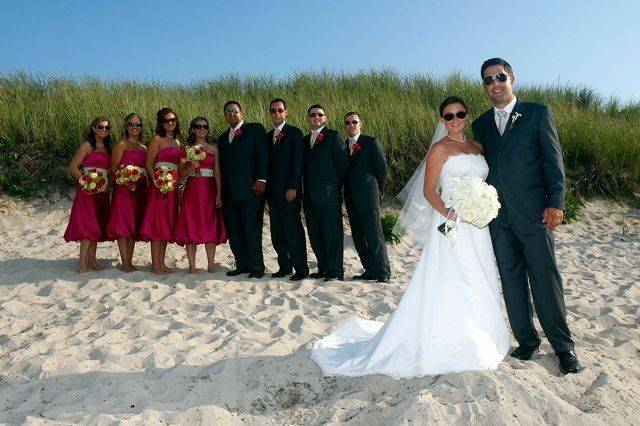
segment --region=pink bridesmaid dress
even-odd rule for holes
[[[149,180],[146,205],[143,219],[138,238],[142,241],[161,241],[174,242],[174,224],[177,216],[178,202],[178,194],[177,189],[164,194],[154,185],[150,175]],[[155,160],[155,164],[162,163],[170,163],[177,169],[180,160],[181,152],[180,148],[170,146],[162,149],[158,152]]]
[[[78,185],[72,207],[68,225],[63,238],[68,242],[73,241],[89,240],[98,242],[103,241],[107,241],[107,235],[106,228],[109,217],[110,204],[108,191],[95,194],[85,194]],[[98,169],[107,172],[110,166],[110,154],[94,150],[85,156],[83,163],[83,169],[86,171],[90,169]]]
[[[110,239],[123,238],[132,239],[137,239],[139,230],[143,219],[147,188],[147,178],[143,175],[137,182],[134,191],[125,185],[116,185],[113,194],[111,202],[111,208],[109,220],[107,227],[107,234]],[[140,167],[144,170],[145,166],[146,151],[138,150],[125,151],[120,166],[132,165]]]
[[[180,210],[175,228],[175,241],[179,244],[204,244],[208,243],[221,244],[227,242],[227,232],[223,220],[222,208],[216,208],[215,203],[217,192],[214,170],[216,157],[208,152],[206,158],[200,163],[200,167],[202,176],[189,176],[186,185],[180,204]]]

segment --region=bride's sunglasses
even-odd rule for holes
[[[469,114],[465,111],[459,111],[455,113],[447,113],[443,115],[443,119],[446,121],[450,121],[454,119],[454,117],[456,117],[460,119],[463,119]]]
[[[490,75],[483,78],[483,83],[488,86],[492,84],[494,81],[494,79],[501,83],[503,83],[507,81],[509,74],[503,73],[499,73],[495,75],[495,77]]]

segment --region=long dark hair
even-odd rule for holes
[[[206,117],[198,116],[192,120],[189,126],[189,135],[187,141],[187,145],[191,146],[195,145],[196,141],[196,138],[194,130],[194,125],[199,121],[205,121],[208,126],[210,126],[210,125]],[[208,144],[210,142],[209,137],[211,129],[210,128],[207,132],[207,137],[206,135],[205,140]]]
[[[127,123],[134,117],[138,117],[139,120],[141,124],[140,131],[138,138],[138,142],[143,143],[144,123],[142,117],[136,112],[132,112],[125,117],[123,127],[122,136],[125,140],[129,138],[129,133]]]
[[[165,116],[170,113],[174,114],[177,120],[175,129],[172,136],[176,139],[179,139],[180,135],[180,128],[179,117],[176,110],[170,107],[166,107],[161,109],[157,112],[157,121],[155,130],[155,134],[165,138],[167,135],[163,125],[164,123],[163,121]]]
[[[86,139],[90,144],[93,150],[97,149],[96,148],[96,140],[94,127],[99,123],[105,121],[110,125],[110,121],[106,117],[100,116],[94,119],[91,123],[89,127]],[[110,153],[111,151],[111,135],[109,132],[109,135],[103,139],[103,142],[105,150]]]

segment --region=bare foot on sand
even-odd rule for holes
[[[96,262],[95,262],[90,265],[90,268],[97,271],[105,269],[106,268],[102,266]]]
[[[138,270],[137,269],[135,266],[131,265],[121,266],[121,270],[126,273],[130,273]]]

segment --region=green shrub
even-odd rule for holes
[[[582,205],[581,201],[578,198],[574,189],[571,188],[567,190],[565,198],[565,209],[564,214],[563,223],[567,224],[575,222],[579,219],[581,213]]]
[[[288,121],[306,131],[306,108],[316,101],[326,106],[330,126],[342,131],[342,113],[352,110],[358,111],[364,120],[363,132],[379,136],[390,167],[387,195],[396,194],[424,156],[437,123],[437,108],[444,97],[455,94],[467,100],[472,120],[491,106],[479,82],[454,74],[441,80],[422,75],[401,76],[391,71],[351,74],[303,73],[284,78],[227,76],[187,85],[117,81],[107,82],[95,79],[43,78],[17,73],[0,78],[0,188],[13,194],[26,195],[43,186],[63,189],[75,184],[66,168],[93,118],[99,115],[110,117],[114,135],[120,135],[123,117],[131,111],[138,111],[145,121],[145,136],[148,141],[153,131],[156,111],[167,105],[177,109],[184,129],[193,116],[202,115],[209,118],[214,136],[226,129],[221,109],[227,99],[236,99],[241,102],[247,120],[260,122],[269,127],[268,101],[275,96],[286,98],[289,108]],[[640,191],[640,103],[623,106],[614,101],[605,102],[590,88],[564,86],[530,87],[517,86],[517,96],[523,99],[548,104],[554,113],[569,175],[581,194],[632,197]]]
[[[396,244],[400,243],[400,236],[394,233],[393,229],[397,221],[398,215],[390,213],[386,213],[381,215],[381,221],[383,234],[385,241],[391,244]]]

